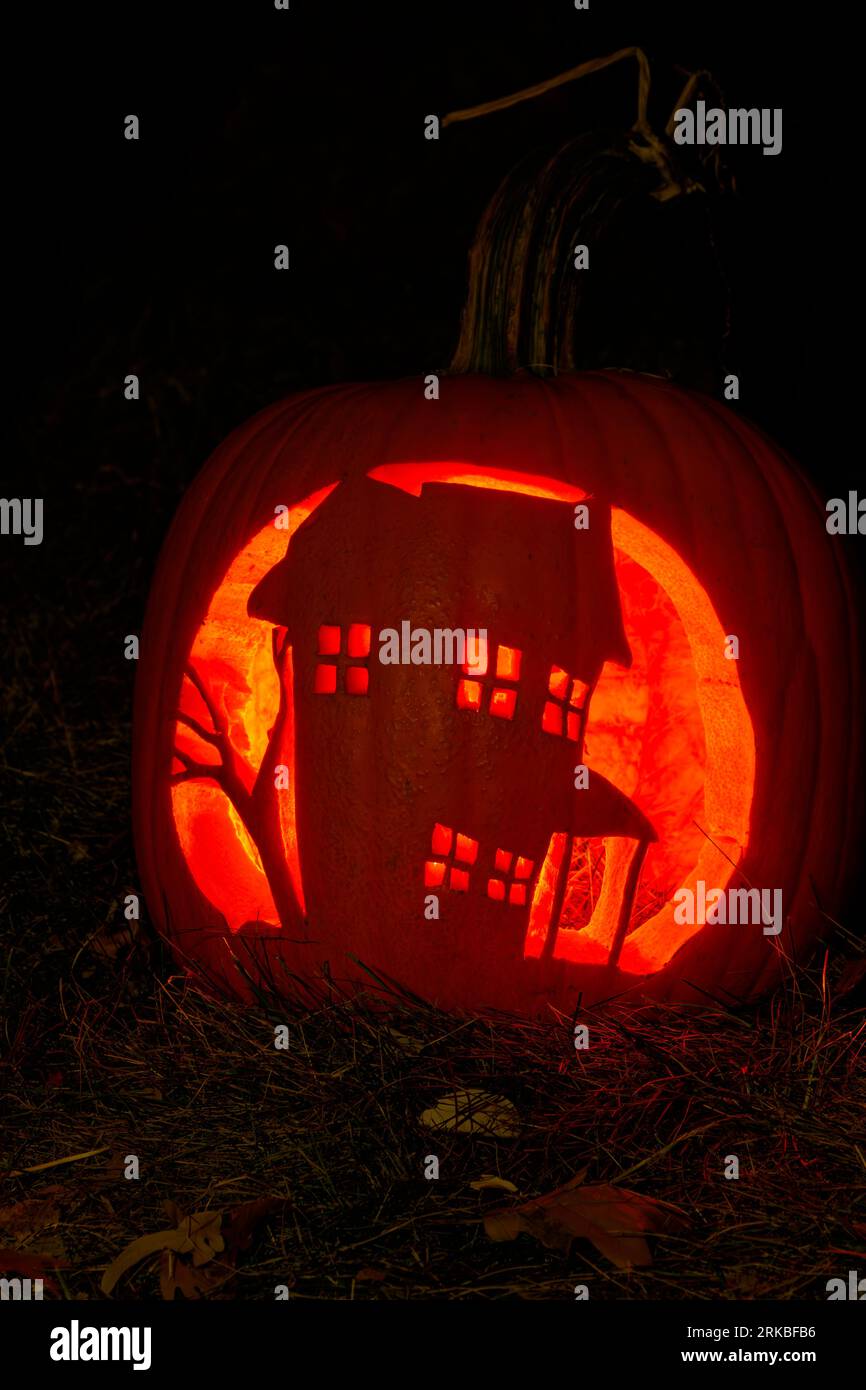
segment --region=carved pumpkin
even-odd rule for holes
[[[453,378],[433,403],[417,381],[311,392],[267,411],[229,438],[185,498],[159,564],[143,635],[136,714],[135,781],[137,846],[146,898],[162,930],[228,987],[244,988],[231,956],[283,989],[328,969],[335,978],[368,978],[355,960],[444,1005],[525,1009],[611,995],[624,989],[695,998],[695,986],[726,998],[750,996],[774,978],[781,954],[799,960],[821,923],[814,897],[830,911],[850,869],[854,758],[840,731],[855,726],[853,654],[846,586],[820,505],[784,456],[721,405],[638,375],[587,372],[553,380]],[[677,923],[674,892],[698,883],[781,889],[786,924],[777,939],[756,924]],[[471,671],[452,665],[382,665],[379,634],[406,621],[421,629],[487,628],[488,646]],[[575,788],[574,768],[588,767],[588,788]],[[726,657],[729,635],[739,638],[739,661]],[[439,919],[424,917],[430,895],[439,899]],[[582,502],[589,528],[574,526]]]
[[[322,978],[369,983],[371,971],[444,1006],[534,1011],[617,996],[731,1001],[751,997],[777,979],[783,960],[801,961],[844,892],[853,867],[860,714],[851,601],[838,547],[826,533],[823,508],[788,459],[722,404],[638,373],[578,372],[560,308],[577,303],[566,269],[587,207],[610,223],[631,188],[667,199],[678,191],[673,149],[649,133],[643,119],[615,148],[572,144],[533,174],[530,197],[519,176],[494,198],[473,251],[469,302],[455,368],[432,401],[419,380],[315,390],[269,409],[230,436],[186,495],[163,551],[144,624],[135,711],[134,817],[142,884],[153,918],[181,957],[242,996],[260,981],[288,993]],[[780,890],[783,930],[771,936],[760,919],[733,925],[680,920],[679,891]],[[486,643],[458,664],[384,664],[383,632],[485,629]],[[557,364],[557,377],[481,375],[515,370],[523,360]]]

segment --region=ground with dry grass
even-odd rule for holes
[[[572,1298],[577,1281],[601,1298],[825,1298],[825,1281],[863,1260],[866,1238],[862,1011],[833,1001],[829,981],[808,977],[751,1014],[609,1011],[588,1017],[593,1045],[585,1054],[574,1051],[569,1019],[530,1024],[499,1017],[459,1019],[396,1001],[384,1017],[377,996],[293,1010],[277,1002],[248,1009],[208,999],[182,980],[153,978],[143,946],[99,932],[73,961],[45,926],[45,952],[54,980],[34,993],[14,950],[6,956],[0,1245],[36,1258],[58,1296],[98,1298],[104,1269],[133,1242],[202,1212],[219,1213],[225,1241],[191,1283],[192,1258],[150,1251],[116,1282],[114,1296],[139,1300],[171,1295],[273,1299],[276,1284],[305,1299]],[[578,1174],[585,1185],[614,1184],[668,1205],[681,1219],[650,1240],[654,1262],[642,1269],[619,1268],[587,1239],[550,1249],[531,1234],[494,1244],[483,1216],[559,1189]],[[469,1089],[509,1101],[506,1121],[493,1101],[470,1132],[430,1128],[424,1111]],[[723,1178],[728,1154],[740,1156],[740,1179]],[[138,1181],[122,1176],[130,1153],[141,1161]],[[439,1157],[439,1180],[424,1178],[427,1156]],[[288,1027],[288,1047],[274,1049],[274,1027]]]

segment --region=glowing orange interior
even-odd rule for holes
[[[612,537],[626,632],[634,658],[631,670],[606,666],[592,696],[586,732],[585,761],[636,802],[659,832],[659,843],[650,847],[641,875],[638,907],[620,957],[621,969],[643,974],[659,969],[700,926],[673,923],[673,892],[702,878],[723,890],[746,848],[755,774],[754,735],[739,684],[736,662],[724,660],[724,631],[700,582],[670,546],[632,516],[616,508],[612,514]],[[333,489],[334,483],[291,509],[286,530],[268,524],[239,552],[213,597],[189,658],[225,716],[229,738],[244,760],[250,787],[264,755],[279,703],[279,687],[271,652],[271,624],[247,617],[247,601],[254,586],[283,556],[294,532]],[[252,920],[279,926],[276,909],[254,845],[221,789],[211,781],[188,781],[172,788],[174,816],[182,849],[200,890],[224,915],[232,931]],[[635,842],[612,838],[604,841],[603,879],[588,921],[576,922],[568,903],[580,892],[578,856],[563,866],[567,835],[554,833],[533,891],[523,954],[539,957],[545,949],[560,873],[569,875],[552,956],[577,962],[603,962],[613,939]],[[375,468],[369,476],[418,496],[426,482],[479,487],[573,503],[586,499],[583,490],[543,476],[460,463],[405,464]],[[578,708],[586,694],[585,684],[556,667],[551,673],[548,732],[563,734],[563,713],[568,715],[568,736],[578,738]],[[290,767],[290,789],[280,800],[283,846],[299,903],[303,902],[294,802],[294,735],[291,715],[280,759]],[[177,746],[201,762],[215,762],[214,749],[185,726],[176,725]],[[184,679],[181,709],[207,727],[207,709],[190,680]],[[457,707],[478,711],[483,687],[476,681],[465,680],[458,685]],[[495,672],[500,679],[518,680],[520,654],[500,647]],[[361,657],[369,650],[369,630],[354,624],[348,631],[348,654]],[[340,629],[322,628],[318,649],[325,658],[339,651]],[[447,883],[457,892],[469,890],[469,873],[452,865]],[[424,878],[431,887],[444,883],[445,864],[430,860]],[[517,691],[496,691],[496,712],[508,718]],[[510,883],[508,902],[525,904],[526,885]],[[505,899],[505,882],[489,879],[488,897]],[[471,669],[475,676],[487,670],[487,649]],[[443,843],[432,845],[445,858]]]
[[[622,970],[644,974],[660,969],[701,924],[675,924],[672,898],[677,889],[703,878],[723,890],[746,849],[755,776],[754,736],[734,662],[724,659],[725,633],[706,592],[672,547],[627,512],[613,508],[611,530],[626,633],[635,659],[627,672],[608,663],[592,697],[586,734],[586,761],[632,799],[658,829],[659,841],[648,850],[640,882],[643,899],[654,894],[663,904],[629,934],[619,959]],[[418,496],[426,481],[478,487],[573,503],[586,500],[585,490],[542,476],[463,463],[393,464],[371,470],[370,476]],[[558,930],[552,955],[577,962],[604,963],[618,925],[623,890],[636,847],[634,842],[611,838],[605,842],[605,876],[590,921],[582,930]],[[524,948],[525,956],[541,956],[547,936],[567,838],[555,832],[535,886]],[[548,705],[543,716],[551,732],[561,732],[561,720]],[[569,703],[577,707],[585,693],[584,682],[573,681]],[[566,686],[558,669],[551,673],[552,689],[564,699]],[[464,695],[465,707],[477,708],[475,690]],[[577,721],[569,714],[571,736],[577,737]],[[564,908],[573,889],[569,881]]]
[[[279,705],[279,680],[273,664],[270,623],[248,617],[247,602],[255,585],[284,555],[292,535],[333,490],[333,483],[290,509],[287,526],[265,525],[237,555],[213,596],[188,658],[224,716],[228,737],[240,756],[242,771],[249,791],[265,753]],[[228,798],[215,782],[195,780],[172,787],[173,815],[183,853],[200,891],[220,910],[232,932],[251,920],[279,927],[276,907],[256,849]],[[304,905],[296,829],[293,720],[291,710],[278,760],[289,768],[289,785],[279,800],[283,847],[299,904]],[[217,763],[216,751],[180,722],[175,727],[175,745],[200,762]],[[207,728],[211,726],[206,705],[188,677],[184,678],[179,708]],[[291,692],[291,656],[289,652],[286,684]],[[177,760],[172,771],[183,770]]]

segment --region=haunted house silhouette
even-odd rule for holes
[[[375,965],[376,943],[360,916],[353,937],[353,912],[372,895],[399,943],[388,955],[398,979],[424,990],[413,966],[413,936],[422,931],[446,974],[452,960],[464,974],[498,958],[555,958],[564,948],[557,935],[567,897],[571,846],[582,837],[627,837],[636,850],[620,885],[616,914],[604,927],[593,959],[612,964],[621,948],[642,857],[655,831],[633,803],[590,767],[588,787],[575,789],[591,692],[606,661],[631,662],[622,626],[606,504],[592,501],[589,529],[577,530],[572,505],[511,491],[433,482],[413,491],[368,478],[339,485],[294,534],[285,557],[259,583],[249,599],[249,614],[285,628],[291,649],[297,836],[308,921],[314,935],[354,941],[354,954]],[[473,670],[454,665],[385,665],[379,661],[379,633],[408,621],[414,629],[487,629],[487,648]],[[438,898],[439,919],[424,917],[430,894]]]

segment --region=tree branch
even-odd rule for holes
[[[219,747],[224,737],[220,732],[208,731],[195,719],[179,710],[175,716],[176,720],[191,729],[203,740],[214,746]]]
[[[192,664],[187,664],[184,669],[185,673],[200,695],[205,704],[212,721],[214,730],[216,734],[224,737],[224,731],[221,726],[222,722],[218,711],[210,695],[204,682]]]
[[[250,780],[255,780],[252,771],[232,746],[223,718],[203,679],[192,664],[187,664],[184,669],[185,674],[199,694],[205,705],[214,728],[210,731],[197,719],[179,709],[175,715],[176,722],[188,729],[219,752],[220,762],[214,765],[201,763],[175,745],[174,754],[184,766],[184,772],[170,777],[171,784],[176,785],[198,778],[215,782],[229,799],[250,831],[251,796],[246,787],[244,772],[250,773]]]

